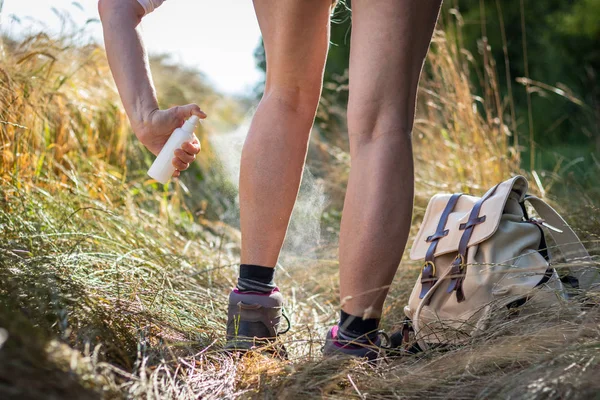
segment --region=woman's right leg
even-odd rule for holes
[[[413,125],[418,83],[442,0],[352,0],[353,14],[351,46],[348,120],[351,160],[352,164],[344,207],[340,239],[340,281],[342,308],[348,314],[369,319],[379,320],[385,298],[402,256],[409,232],[413,202],[414,180],[411,135]]]

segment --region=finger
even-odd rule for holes
[[[201,119],[205,119],[207,116],[200,108],[197,104],[189,104],[184,106],[178,106],[173,108],[174,114],[174,118],[179,121],[182,121],[187,119],[194,115],[198,116]]]
[[[191,155],[195,155],[199,153],[201,149],[201,145],[197,139],[196,139],[192,142],[186,142],[182,145],[181,149],[187,153]]]
[[[175,157],[182,161],[183,162],[188,164],[192,163],[195,159],[197,157],[193,154],[190,154],[181,149],[177,149],[174,153]]]
[[[175,178],[180,176],[180,172],[179,170],[175,170],[175,171],[172,176],[173,177]]]
[[[177,158],[173,158],[172,160],[172,164],[175,168],[176,169],[180,171],[186,170],[189,166],[189,164],[184,162]]]

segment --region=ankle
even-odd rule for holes
[[[241,292],[254,292],[264,294],[269,294],[278,289],[274,282],[274,268],[255,265],[241,264],[240,267],[240,271],[237,283],[237,289]]]
[[[377,336],[380,320],[377,318],[370,318],[364,319],[361,317],[349,314],[342,310],[340,312],[340,321],[338,324],[338,337],[343,340],[362,342],[369,342],[375,340]]]

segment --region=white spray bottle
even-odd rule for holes
[[[198,116],[193,115],[186,121],[182,127],[175,129],[175,130],[167,141],[148,171],[150,177],[163,184],[167,183],[170,179],[175,171],[175,168],[172,164],[175,150],[181,147],[184,142],[191,142],[194,138],[194,130],[199,121]]]

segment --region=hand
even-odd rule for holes
[[[206,118],[206,114],[195,104],[175,107],[165,110],[156,109],[150,113],[145,120],[133,127],[136,136],[145,147],[155,155],[159,153],[175,129],[182,126],[186,119],[196,114],[201,119]],[[176,150],[172,163],[176,170],[172,177],[180,176],[180,172],[188,168],[190,164],[195,160],[196,156],[200,151],[200,144],[198,138],[194,135],[194,141],[184,143],[180,149]]]

